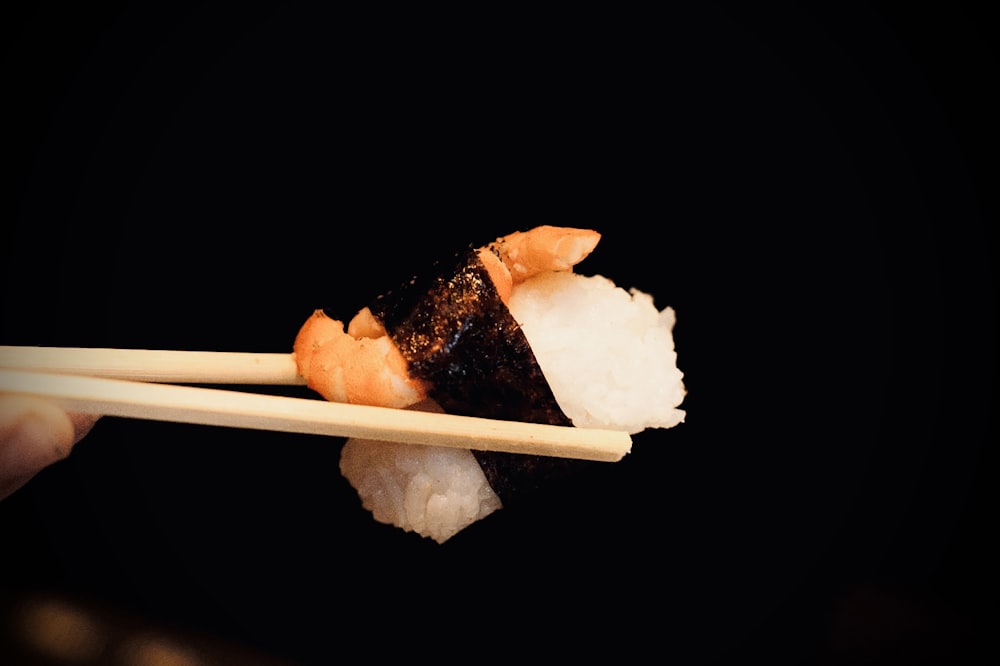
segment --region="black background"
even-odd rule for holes
[[[997,620],[994,530],[996,419],[995,169],[998,55],[995,28],[969,3],[898,11],[867,4],[812,10],[698,4],[651,15],[622,13],[444,12],[381,9],[369,16],[253,5],[65,6],[42,2],[11,10],[3,23],[4,122],[1,344],[288,352],[299,325],[316,306],[349,315],[446,248],[544,224],[596,228],[603,241],[580,268],[651,293],[679,313],[675,336],[687,387],[687,422],[671,430],[640,433],[628,458],[557,484],[523,506],[502,510],[441,545],[374,522],[336,469],[341,440],[105,418],[71,455],[0,504],[3,609],[49,594],[107,615],[125,631],[160,631],[186,642],[298,663],[329,663],[360,650],[458,655],[457,636],[494,655],[659,655],[676,662],[918,663],[970,657],[991,644]],[[20,650],[9,612],[5,650]]]

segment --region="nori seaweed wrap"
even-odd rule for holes
[[[561,410],[526,339],[494,285],[475,248],[469,247],[433,264],[429,273],[412,279],[400,287],[377,298],[368,306],[408,362],[410,375],[430,382],[429,395],[449,414],[567,426],[573,423]],[[523,493],[586,462],[542,456],[473,451],[495,492],[506,505]]]

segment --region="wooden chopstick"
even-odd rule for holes
[[[395,441],[407,443],[610,462],[618,461],[631,450],[631,436],[624,432],[494,420],[418,411],[336,403],[321,400],[257,394],[193,386],[181,386],[122,379],[21,370],[0,370],[0,393],[31,395],[54,400],[68,410],[105,415],[194,424]]]
[[[0,346],[0,369],[41,371],[55,373],[172,383],[286,385],[305,384],[305,380],[299,375],[292,353],[254,353],[110,348]]]

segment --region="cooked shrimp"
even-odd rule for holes
[[[294,354],[300,375],[306,379],[308,386],[330,401],[403,408],[426,399],[430,387],[425,381],[410,377],[406,361],[383,327],[367,307],[359,311],[345,329],[342,322],[330,318],[321,310],[316,310],[299,331],[294,344]],[[503,303],[508,303],[513,286],[537,274],[548,271],[568,271],[592,252],[600,239],[600,234],[592,230],[547,226],[540,226],[525,232],[516,232],[500,238],[479,250],[478,257],[488,272]]]
[[[307,380],[307,385],[328,400],[336,402],[403,408],[419,402],[427,397],[427,383],[409,376],[405,359],[387,335],[375,337],[355,337],[345,332],[343,323],[329,317],[321,310],[316,310],[301,328],[295,340],[293,350],[300,375]]]
[[[601,237],[600,233],[593,230],[543,225],[524,232],[516,232],[500,238],[486,246],[498,256],[510,273],[515,285],[539,273],[549,271],[567,271],[588,256],[595,248]]]

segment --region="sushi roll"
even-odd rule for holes
[[[376,299],[345,327],[325,312],[317,310],[296,337],[295,353],[299,368],[309,385],[328,399],[452,413],[480,417],[639,432],[647,428],[669,428],[683,422],[684,377],[677,366],[672,334],[675,318],[672,308],[657,309],[650,294],[621,288],[605,277],[576,274],[572,268],[592,251],[600,237],[595,231],[539,226],[526,232],[516,232],[480,248],[470,248],[434,265],[433,270]],[[567,459],[349,439],[342,448],[340,469],[374,519],[443,543],[469,525],[530,494],[542,484],[590,463]]]

